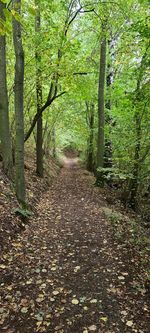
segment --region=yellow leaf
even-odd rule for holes
[[[80,303],[79,302],[77,299],[72,299],[72,304],[76,305]]]
[[[40,327],[42,325],[42,321],[38,321],[36,324],[37,327]]]
[[[133,325],[133,321],[127,321],[126,324],[128,327],[132,327]]]
[[[89,302],[92,304],[97,303],[97,299],[93,299]]]
[[[107,322],[108,318],[106,317],[100,317],[100,321],[101,320],[105,322]]]
[[[87,308],[89,307],[85,306],[82,308],[86,311],[89,309]]]

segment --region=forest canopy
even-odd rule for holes
[[[90,171],[94,172],[97,185],[102,186],[106,183],[112,186],[121,187],[123,200],[135,209],[142,204],[143,200],[150,192],[150,147],[149,72],[149,40],[150,34],[149,23],[148,2],[143,0],[96,1],[60,0],[36,0],[32,1],[20,0],[5,1],[0,0],[0,120],[1,156],[5,173],[15,181],[15,187],[18,200],[25,204],[24,153],[26,149],[32,150],[36,158],[36,171],[39,176],[43,177],[45,161],[49,155],[57,156],[66,146],[80,151],[80,158]]]

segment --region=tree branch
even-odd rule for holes
[[[150,149],[150,144],[146,149],[144,154],[143,155],[140,159],[139,162],[142,163],[143,163],[149,153]]]
[[[69,28],[72,23],[75,19],[79,13],[94,12],[94,8],[87,10],[89,9],[85,10],[84,11],[84,7],[86,7],[90,5],[86,5],[84,6],[80,6],[79,8],[75,13],[68,23],[66,21],[66,25],[64,33],[66,37]]]
[[[93,74],[93,72],[77,72],[73,73],[73,75],[84,75]]]
[[[6,7],[9,11],[9,8],[12,2],[12,0],[10,0]]]
[[[55,84],[52,80],[50,87],[49,92],[46,103],[42,106],[38,113],[36,113],[34,117],[31,125],[30,128],[26,134],[25,137],[24,141],[26,142],[30,136],[37,122],[37,121],[43,112],[47,107],[51,105],[54,100],[59,97],[66,93],[67,92],[63,92],[57,95],[58,83],[58,78],[59,76],[58,71],[54,74],[56,75],[55,80]],[[68,23],[66,20],[65,25],[64,34],[66,37],[69,28],[71,24],[75,19],[76,17],[81,11],[83,8],[83,13],[86,12],[93,12],[94,10],[95,9],[90,9],[84,10],[84,8],[89,6],[90,5],[86,5],[84,6],[80,6],[79,8],[74,14],[72,18],[68,19]],[[58,68],[60,63],[60,62],[62,55],[62,53],[60,49],[58,49]],[[73,6],[74,2],[75,1],[71,1],[69,7],[69,12],[70,12]],[[72,75],[78,75],[76,74],[83,75],[87,75],[87,73],[75,73]],[[53,93],[53,98],[52,96]],[[54,93],[53,91],[54,89]]]
[[[57,95],[55,95],[49,100],[47,99],[46,103],[43,105],[39,111],[39,112],[36,113],[31,124],[30,128],[26,134],[24,140],[24,142],[26,142],[30,136],[38,120],[46,108],[52,104],[54,100],[58,98],[66,93],[66,91],[62,92]]]

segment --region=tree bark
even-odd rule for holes
[[[49,95],[46,102],[41,108],[39,111],[39,112],[36,113],[34,117],[30,127],[28,131],[25,136],[24,141],[26,142],[29,138],[34,129],[36,124],[38,120],[42,114],[46,109],[46,108],[52,104],[54,100],[65,94],[67,92],[64,92],[66,91],[62,92],[53,96],[54,97],[49,98]]]
[[[9,119],[8,98],[7,86],[6,65],[6,39],[5,35],[0,35],[0,131],[1,149],[3,165],[4,172],[11,178],[12,178],[13,174],[13,168],[12,151],[11,140],[9,124]],[[6,5],[0,1],[0,19],[4,21],[5,21],[5,17],[3,11],[6,7]]]
[[[130,201],[130,205],[135,211],[137,204],[136,200],[138,188],[139,182],[139,178],[140,160],[141,142],[141,121],[139,113],[135,111],[135,120],[136,138],[136,142],[134,156],[133,173],[132,178],[130,182],[130,190],[129,188],[130,194],[130,198],[129,203]]]
[[[41,63],[41,55],[39,50],[38,49],[38,39],[37,37],[40,31],[41,27],[40,7],[40,1],[36,0],[35,1],[35,5],[37,9],[35,20],[35,26],[36,42],[36,46],[35,44],[36,50],[35,54],[36,64],[36,86],[37,106],[37,113],[39,113],[42,106],[42,82]],[[39,177],[43,177],[43,128],[42,113],[41,113],[37,121],[37,128],[36,147],[36,172]]]
[[[105,123],[104,108],[104,99],[105,81],[106,61],[106,38],[104,35],[101,42],[100,53],[100,61],[99,78],[98,97],[98,130],[97,149],[97,169],[102,169],[104,166],[104,152],[105,146],[104,127]],[[97,170],[96,175],[96,184],[100,186],[104,186],[104,178],[103,171],[101,170]]]
[[[52,144],[52,155],[55,159],[56,157],[56,136],[55,127],[53,127],[52,132],[51,138]]]
[[[92,103],[88,103],[88,102],[86,103],[87,109],[87,114],[88,112],[87,118],[89,129],[88,147],[87,148],[87,170],[91,172],[95,171],[94,170],[94,141],[93,143],[94,137],[94,104]]]
[[[24,113],[23,104],[24,82],[24,53],[22,43],[21,31],[21,27],[20,22],[13,17],[13,38],[15,54],[16,59],[15,66],[15,82],[14,86],[15,102],[15,121],[16,125],[15,152],[15,156],[16,178],[16,193],[18,200],[21,204],[25,204],[25,188],[24,165]],[[21,0],[13,0],[13,6],[15,10],[19,15],[21,10]]]
[[[107,124],[109,127],[109,135],[111,134],[112,120],[111,111],[112,107],[111,98],[111,87],[113,78],[112,59],[113,41],[113,39],[112,39],[108,41],[109,57],[109,61],[107,67],[106,83],[107,89],[108,97],[105,104],[106,109],[105,124]],[[106,137],[105,140],[104,162],[104,167],[107,168],[111,168],[112,166],[112,143],[110,137]]]
[[[132,178],[130,182],[129,183],[129,195],[127,200],[131,207],[135,210],[137,207],[137,197],[139,182],[139,175],[141,160],[141,156],[140,158],[141,152],[141,141],[142,131],[141,127],[143,110],[141,110],[141,105],[140,107],[139,103],[143,98],[140,93],[142,79],[144,75],[146,66],[148,64],[144,63],[146,62],[149,46],[148,46],[142,58],[137,81],[137,86],[135,92],[135,97],[133,100],[133,106],[135,109],[134,119],[135,121],[135,126],[136,140],[134,154],[134,161],[133,165]]]
[[[134,102],[135,104],[135,115],[134,113],[135,127],[136,139],[134,155],[134,159],[132,175],[132,179],[130,180],[129,187],[129,196],[128,201],[131,207],[135,210],[137,205],[136,199],[137,195],[139,179],[140,160],[141,144],[141,113],[138,109],[138,101],[140,93],[140,77],[137,83],[137,87],[135,97],[136,98]]]

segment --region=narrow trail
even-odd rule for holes
[[[102,208],[106,203],[97,195],[97,191],[93,187],[93,178],[83,170],[76,168],[63,168],[58,178],[39,203],[37,209],[38,213],[24,233],[13,242],[10,253],[6,253],[4,258],[7,266],[7,271],[2,284],[2,332],[13,333],[32,333],[37,332],[56,333],[86,333],[94,331],[98,333],[125,333],[149,333],[149,321],[147,305],[143,294],[135,289],[137,276],[135,272],[138,268],[123,243],[118,245],[113,239],[111,229],[105,220]]]

